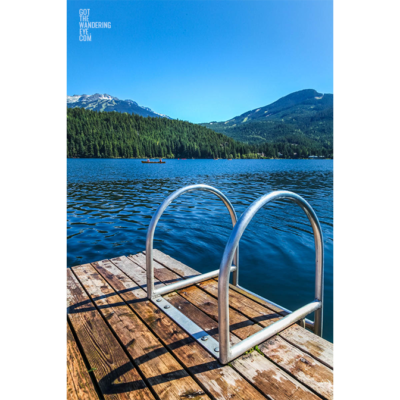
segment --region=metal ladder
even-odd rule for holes
[[[323,242],[322,231],[317,217],[311,206],[300,196],[290,191],[276,191],[262,196],[251,204],[238,220],[234,208],[226,196],[215,188],[202,184],[196,184],[182,188],[174,192],[163,201],[153,216],[147,232],[146,247],[147,293],[149,299],[219,360],[222,364],[226,364],[260,343],[275,335],[289,326],[301,320],[305,322],[305,326],[314,331],[316,335],[322,336],[323,311]],[[307,216],[313,229],[315,244],[315,297],[314,301],[293,312],[271,301],[253,293],[239,285],[239,241],[249,223],[261,207],[277,199],[289,199],[301,207]],[[222,200],[230,213],[233,229],[227,243],[221,260],[220,269],[186,279],[155,289],[154,285],[153,244],[154,234],[158,221],[170,203],[182,194],[197,190],[211,192]],[[250,294],[280,308],[289,314],[276,322],[232,346],[229,341],[229,280],[231,271],[233,275],[233,285]],[[161,296],[181,288],[189,286],[218,276],[219,343],[211,336]],[[314,322],[304,318],[314,311]]]

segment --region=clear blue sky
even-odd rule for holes
[[[93,1],[67,0],[67,95],[80,94],[107,93],[122,99],[131,99],[160,113],[195,123],[226,120],[254,108],[266,105],[291,92],[311,88],[324,93],[333,93],[333,2],[328,0],[229,1]],[[79,42],[79,9],[90,9],[89,22],[111,22],[111,29],[90,29],[92,42]]]

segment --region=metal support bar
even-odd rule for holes
[[[174,321],[197,341],[201,345],[215,357],[218,358],[219,356],[219,343],[211,336],[200,327],[192,321],[165,299],[161,297],[150,300]]]
[[[203,274],[192,277],[192,278],[180,280],[171,284],[164,286],[154,290],[153,293],[154,297],[160,296],[185,287],[210,279],[219,275],[219,270],[215,270],[208,273]],[[231,266],[230,272],[233,272],[237,270],[237,266]]]
[[[298,321],[302,319],[308,314],[321,308],[321,302],[315,301],[306,305],[281,319],[269,326],[230,347],[227,358],[223,363],[226,363],[234,359],[253,347],[268,339]],[[221,348],[221,358],[223,356]]]
[[[218,283],[219,338],[220,344],[220,363],[225,364],[240,354],[253,346],[261,341],[266,339],[265,332],[261,335],[262,330],[246,339],[246,345],[241,345],[242,341],[230,349],[229,334],[229,282],[230,268],[236,249],[243,234],[246,228],[256,213],[265,205],[272,201],[280,199],[288,199],[294,202],[301,207],[307,216],[313,229],[315,245],[315,302],[296,311],[288,315],[281,320],[269,327],[275,326],[281,329],[274,332],[272,329],[267,331],[276,333],[288,326],[283,321],[293,321],[291,323],[303,318],[312,311],[315,311],[314,333],[320,336],[322,335],[323,309],[323,242],[322,231],[317,217],[314,211],[307,201],[297,194],[287,191],[277,191],[262,196],[250,205],[237,222],[234,227],[226,245],[221,262]],[[312,305],[319,305],[310,311]],[[231,352],[235,347],[235,353]]]
[[[218,190],[210,186],[202,184],[195,185],[187,186],[174,192],[163,201],[158,208],[152,218],[147,232],[146,243],[146,259],[147,281],[147,295],[150,300],[155,296],[154,282],[153,249],[153,244],[154,234],[158,221],[165,210],[173,200],[185,193],[197,190],[206,191],[214,194],[221,199],[227,208],[230,214],[233,226],[236,224],[237,218],[234,208],[226,196]],[[233,263],[236,267],[236,269],[233,273],[233,284],[238,285],[239,254],[239,253],[238,245],[232,258]],[[232,261],[230,265],[232,265]]]

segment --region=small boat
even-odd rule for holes
[[[158,161],[150,161],[149,159],[146,161],[140,161],[143,163],[158,163],[162,164],[166,162],[161,160],[161,159]]]

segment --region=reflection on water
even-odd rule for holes
[[[290,190],[304,197],[314,209],[319,219],[323,230],[325,250],[325,281],[324,338],[333,341],[333,162],[328,160],[167,160],[166,164],[143,164],[138,160],[103,160],[69,159],[68,164],[68,192],[67,225],[68,267],[107,258],[130,254],[144,250],[147,227],[154,212],[163,199],[173,191],[189,184],[204,183],[215,187],[223,192],[230,200],[239,216],[257,197],[274,190]],[[299,207],[287,201],[279,201],[262,208],[251,221],[240,242],[240,284],[245,287],[290,309],[295,309],[313,300],[314,284],[314,241],[311,227],[307,218]],[[153,246],[201,272],[218,269],[224,248],[231,231],[230,215],[222,202],[212,194],[204,192],[193,192],[184,195],[173,202],[163,215],[157,227]]]

